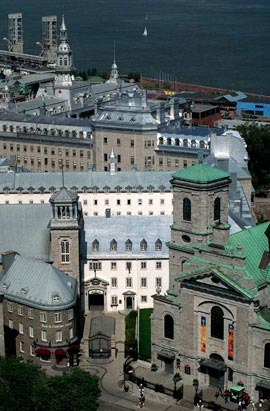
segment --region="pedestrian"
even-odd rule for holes
[[[220,394],[220,389],[218,388],[215,393],[215,397],[213,398],[217,399],[218,399],[218,398]]]
[[[229,397],[230,394],[228,389],[226,388],[224,392],[224,399],[225,403],[228,403]]]
[[[240,400],[238,404],[238,411],[242,411],[242,401]]]

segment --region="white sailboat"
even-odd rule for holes
[[[147,28],[146,25],[142,34],[143,36],[147,36],[148,35],[147,30]]]
[[[146,23],[145,23],[145,27],[143,33],[142,34],[143,36],[147,36],[148,34],[147,30]],[[145,18],[145,22],[148,20],[148,14],[146,14]]]

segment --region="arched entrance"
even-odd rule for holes
[[[99,311],[100,310],[104,310],[104,291],[99,289],[93,289],[95,290],[90,290],[88,296],[88,302],[89,310]]]
[[[109,358],[111,355],[111,339],[112,335],[115,335],[115,318],[108,316],[99,316],[92,319],[90,324],[89,347],[89,356],[92,358]]]
[[[224,364],[224,359],[219,355],[215,353],[214,353],[210,355],[209,359],[204,359],[201,364],[201,371],[209,375],[209,386],[213,386],[212,387],[224,389],[224,376],[227,369],[227,367],[225,363]]]

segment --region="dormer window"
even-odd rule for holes
[[[94,252],[98,252],[99,250],[99,244],[98,240],[95,239],[92,243],[92,251]]]
[[[145,239],[143,239],[140,243],[140,251],[147,251],[147,243]]]
[[[157,251],[161,251],[162,249],[162,243],[160,239],[157,239],[155,243],[155,250]]]
[[[113,239],[110,243],[110,251],[117,251],[117,243],[115,239]]]
[[[52,301],[60,301],[60,296],[58,294],[54,294],[52,297]]]
[[[23,288],[20,290],[21,294],[26,295],[28,291],[26,288]]]

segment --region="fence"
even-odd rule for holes
[[[171,396],[176,399],[179,400],[183,398],[183,385],[176,389],[175,390],[167,388],[160,384],[155,384],[151,382],[147,381],[143,378],[139,378],[137,377],[133,374],[125,374],[125,380],[128,381],[128,380],[138,385],[143,384],[144,387],[155,391],[156,392],[163,393],[163,394]]]

